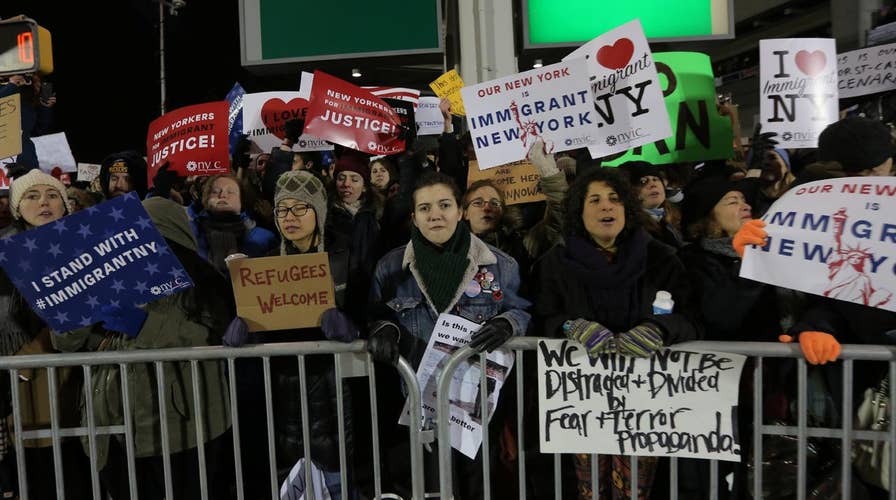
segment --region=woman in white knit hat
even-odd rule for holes
[[[3,238],[58,220],[72,212],[64,185],[57,179],[36,168],[12,181],[9,196],[9,206],[14,221],[0,233]],[[5,273],[0,273],[0,355],[24,355],[52,353],[49,327],[32,310]],[[23,372],[19,382],[20,405],[24,428],[50,428],[50,402],[47,370],[35,369]],[[26,440],[24,444],[29,498],[55,498],[56,488],[53,471],[52,447],[49,440]],[[83,466],[87,461],[77,439],[63,440],[62,450],[65,492],[72,497],[90,497],[89,476],[89,469]],[[78,410],[81,380],[77,372],[64,368],[57,369],[58,403],[62,427],[77,426],[79,421]],[[0,474],[0,491],[4,496],[17,488],[18,484],[7,484],[5,479],[10,478],[15,483],[13,440],[5,441],[9,438],[11,407],[5,387],[0,418],[0,443],[7,443],[0,447],[0,467],[13,466],[12,474]],[[2,379],[7,386],[9,378],[4,375]]]

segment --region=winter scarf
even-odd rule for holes
[[[207,258],[219,272],[227,273],[227,267],[224,260],[228,255],[239,252],[245,239],[246,227],[239,214],[211,214],[198,218],[198,225],[206,240],[207,246]]]
[[[702,238],[699,243],[701,247],[711,253],[733,258],[740,258],[732,246],[733,237],[725,237],[721,238]]]
[[[429,242],[414,226],[411,238],[414,252],[416,268],[422,280],[421,287],[426,290],[436,309],[440,313],[447,309],[460,285],[469,264],[468,254],[471,240],[470,232],[466,224],[460,223],[451,237],[441,248]]]
[[[648,235],[643,229],[638,229],[618,243],[618,249],[612,260],[590,240],[576,236],[569,236],[566,240],[565,266],[571,279],[576,279],[585,284],[589,307],[594,315],[592,319],[599,322],[614,331],[624,331],[635,325],[642,315],[640,280],[646,270]]]

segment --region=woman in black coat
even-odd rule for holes
[[[564,242],[556,246],[545,255],[538,266],[538,290],[534,306],[535,334],[550,337],[567,337],[582,342],[591,357],[607,352],[647,358],[665,345],[702,338],[702,327],[692,309],[691,290],[685,276],[685,270],[672,248],[651,238],[641,226],[643,212],[627,179],[614,169],[598,168],[579,176],[570,188],[565,204]],[[603,455],[599,465],[601,498],[622,494],[631,488],[628,472],[628,457]],[[579,498],[591,498],[590,455],[574,455]],[[657,460],[651,457],[639,458],[638,498],[649,497]],[[652,303],[659,290],[669,291],[675,303],[670,314],[653,314]]]

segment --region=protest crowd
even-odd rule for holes
[[[549,100],[512,109],[519,157],[488,159],[502,135],[477,135],[493,118],[483,110],[468,130],[449,97],[437,100],[442,132],[424,141],[413,121],[396,120],[380,100],[361,101],[376,120],[335,116],[331,108],[315,115],[314,89],[307,114],[283,122],[272,148],[260,148],[250,133],[231,132],[226,163],[202,176],[173,150],[123,151],[111,144],[94,180],[49,174],[31,146],[6,166],[11,183],[0,195],[3,249],[64,229],[67,216],[116,217],[104,203],[139,203],[162,238],[96,266],[98,257],[70,250],[53,269],[40,257],[60,248],[51,238],[29,250],[47,289],[78,275],[72,286],[124,290],[115,273],[134,262],[150,274],[155,253],[176,257],[173,286],[185,277],[193,284],[145,303],[111,300],[93,305],[90,317],[64,331],[45,320],[43,303],[27,299],[25,288],[40,288],[12,275],[4,253],[0,297],[1,356],[222,346],[240,349],[272,343],[362,340],[375,364],[383,489],[409,497],[406,428],[398,424],[407,391],[392,369],[402,357],[415,369],[426,363],[431,338],[444,314],[476,324],[467,346],[478,353],[494,353],[514,336],[569,340],[589,359],[651,359],[677,343],[702,340],[797,344],[809,369],[810,425],[838,425],[842,422],[841,344],[883,345],[896,343],[892,293],[871,278],[884,257],[854,243],[864,227],[828,206],[836,246],[823,262],[829,288],[823,295],[742,276],[744,261],[783,244],[770,227],[789,223],[773,203],[818,182],[893,177],[894,129],[879,118],[838,111],[818,134],[816,147],[788,148],[782,134],[758,126],[744,139],[729,136],[722,154],[665,163],[618,153],[595,157],[586,146],[561,150],[549,120],[539,127],[526,118],[552,108]],[[129,366],[124,388],[120,365],[95,366],[88,381],[75,367],[55,370],[57,383],[51,392],[44,371],[21,372],[17,391],[24,429],[48,428],[52,411],[64,427],[132,425],[133,443],[113,434],[89,439],[64,436],[58,456],[47,439],[30,439],[17,457],[12,417],[0,420],[0,490],[7,499],[19,491],[16,463],[26,461],[29,498],[55,498],[54,460],[62,460],[67,498],[93,498],[88,455],[95,452],[102,493],[115,500],[129,498],[133,480],[140,499],[165,498],[163,455],[168,454],[175,498],[236,498],[231,405],[238,406],[244,498],[271,498],[271,467],[279,485],[293,480],[296,464],[310,459],[328,498],[341,498],[340,469],[345,466],[350,498],[373,498],[369,387],[336,378],[333,356],[305,356],[301,385],[308,404],[303,406],[296,357],[240,358],[231,365],[215,360],[164,363],[164,387],[152,363]],[[454,496],[458,498],[517,498],[518,438],[525,435],[527,498],[553,498],[559,480],[563,498],[668,498],[671,481],[668,456],[638,456],[636,476],[627,454],[565,453],[555,478],[553,456],[539,453],[539,396],[534,352],[516,353],[529,361],[503,381],[524,378],[526,391],[521,400],[509,384],[488,410],[490,484],[483,484],[482,453],[468,455],[452,449]],[[797,361],[783,358],[743,366],[732,423],[743,460],[720,464],[719,498],[760,498],[752,489],[753,370],[764,371],[763,420],[770,425],[796,425]],[[315,278],[320,272],[332,280],[333,298],[312,321],[261,330],[242,314],[233,288]],[[793,443],[777,436],[764,446],[765,498],[794,498]],[[40,134],[57,101],[33,101],[41,80],[15,74],[0,85],[0,98],[18,93],[31,101],[25,144]],[[840,452],[814,442],[807,479],[816,499],[839,487]],[[677,464],[679,498],[710,499],[709,461],[682,457]],[[473,177],[514,162],[527,164],[538,199],[523,199],[506,177]],[[314,265],[258,272],[239,267],[258,258],[314,257]],[[385,139],[366,148],[330,136],[322,123],[357,130]],[[277,296],[271,291],[269,307],[306,307],[328,299],[313,293]],[[867,387],[877,387],[885,370],[855,372],[851,393],[857,409]],[[112,247],[131,245],[139,236],[117,226],[95,227]],[[853,473],[852,498],[884,498],[888,492]],[[437,443],[424,456],[427,492],[438,485]],[[13,414],[11,379],[3,372],[0,405],[4,418]],[[737,105],[716,100],[714,111],[731,132]],[[83,293],[77,288],[41,299],[54,307]],[[296,151],[307,135],[321,137],[322,151]],[[593,105],[584,95],[562,101],[564,106]],[[582,119],[558,122],[556,130],[590,124]],[[873,238],[892,241],[896,233],[889,225]],[[340,428],[344,428],[347,462],[340,463]],[[201,452],[208,482],[200,485],[197,472]],[[478,393],[469,413],[479,420],[482,410]],[[93,416],[84,407],[85,385],[92,394]],[[169,442],[163,449],[159,431],[164,418]],[[131,472],[126,458],[130,446],[137,460]],[[476,106],[464,92],[468,118]],[[797,218],[789,226],[821,224]],[[227,382],[231,367],[237,386]],[[188,126],[171,118],[172,128]]]

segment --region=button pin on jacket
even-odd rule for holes
[[[471,280],[471,281],[464,290],[464,294],[469,297],[472,298],[476,297],[481,294],[482,290],[480,284],[475,280]]]

